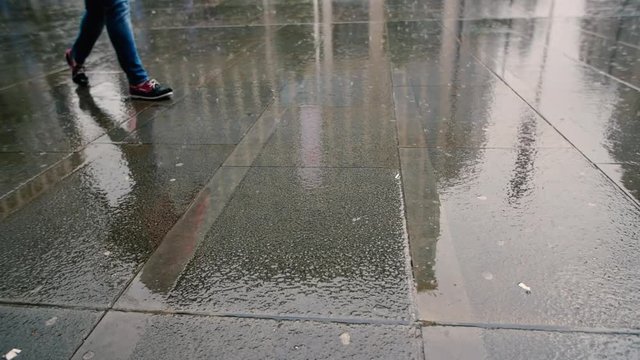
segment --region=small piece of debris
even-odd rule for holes
[[[46,327],[47,326],[51,326],[55,324],[57,322],[58,318],[54,316],[55,317],[53,317],[45,322]]]
[[[177,179],[173,178],[169,180],[171,182],[175,182],[176,180]]]
[[[524,290],[525,290],[526,293],[529,294],[531,293],[531,288],[522,282],[521,282],[517,285]]]
[[[85,353],[82,358],[84,360],[89,360],[94,358],[95,354],[94,352],[90,351],[89,351]]]
[[[355,217],[357,218],[353,218],[352,221],[354,223],[362,219],[362,217]]]
[[[112,253],[109,251],[105,251],[103,254],[106,256],[110,256]]]
[[[340,339],[343,345],[345,345],[345,346],[350,344],[350,334],[347,332],[340,334]]]
[[[185,164],[181,163],[178,163],[174,166],[179,167],[181,167]]]
[[[478,196],[477,199],[485,201],[483,200],[487,200],[487,197],[485,196]]]
[[[590,203],[592,202],[588,203],[588,206],[590,207],[594,207],[597,205],[594,203]]]
[[[21,350],[15,348],[13,349],[4,355],[4,358],[8,360],[11,360],[17,357],[20,352],[21,354]]]
[[[400,173],[398,173],[395,177],[395,179],[400,179]]]
[[[493,280],[494,277],[492,273],[488,272],[483,272],[482,275],[484,279],[489,280]]]

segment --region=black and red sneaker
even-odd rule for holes
[[[89,84],[89,80],[85,73],[85,69],[83,64],[78,64],[73,58],[71,49],[67,49],[65,53],[65,58],[67,63],[71,69],[72,73],[72,78],[73,82],[81,86],[86,86]]]
[[[173,92],[171,88],[164,86],[159,83],[154,79],[150,79],[138,85],[130,85],[129,90],[131,98],[137,99],[152,100],[157,100],[166,99],[172,96]]]

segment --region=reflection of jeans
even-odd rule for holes
[[[128,0],[85,0],[86,11],[81,23],[79,34],[72,48],[73,57],[77,63],[83,64],[101,33],[105,23],[111,41],[116,51],[119,63],[126,74],[130,84],[136,85],[148,80],[148,76],[139,58],[132,32]]]

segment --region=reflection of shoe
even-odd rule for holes
[[[158,100],[168,98],[172,96],[173,92],[171,88],[164,86],[159,83],[154,79],[150,79],[138,85],[130,85],[129,89],[131,97],[135,99]]]
[[[82,86],[86,86],[89,84],[89,80],[85,73],[85,69],[83,65],[78,63],[73,59],[72,54],[72,49],[67,49],[65,53],[65,58],[67,62],[72,71],[72,80],[77,84]]]

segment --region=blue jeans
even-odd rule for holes
[[[139,57],[135,43],[132,30],[128,0],[85,0],[86,11],[82,20],[79,34],[72,48],[72,55],[77,63],[83,64],[101,33],[106,24],[107,29],[111,42],[116,52],[119,63],[126,74],[130,85],[137,85],[149,79]]]

